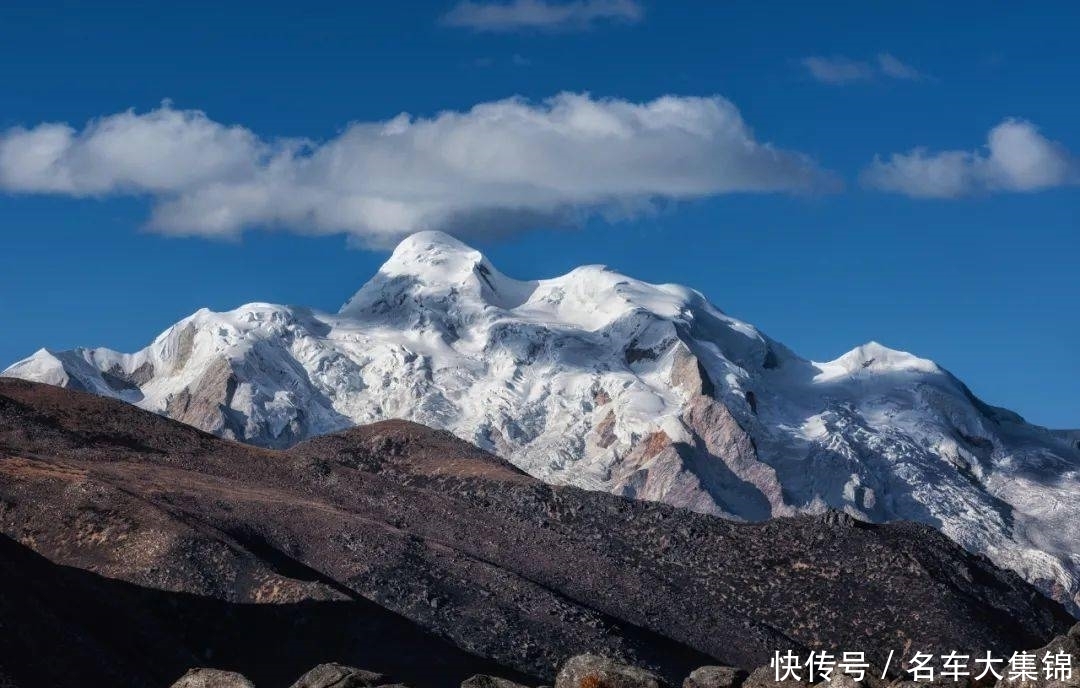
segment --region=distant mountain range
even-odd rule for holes
[[[160,334],[147,349],[128,355],[101,348],[38,353],[8,368],[3,374],[120,399],[226,438],[270,448],[286,448],[306,439],[383,419],[402,418],[449,431],[545,481],[663,502],[708,514],[749,521],[837,510],[871,522],[909,520],[930,524],[959,544],[1017,573],[1075,611],[1080,610],[1080,433],[1037,428],[1011,412],[984,404],[958,379],[931,361],[869,342],[825,364],[808,360],[710,304],[700,293],[681,286],[647,284],[599,266],[586,266],[554,279],[521,282],[503,275],[480,253],[443,233],[424,232],[405,239],[381,269],[335,314],[271,304],[250,304],[224,314],[201,310]]]
[[[914,652],[1010,655],[1012,651],[1040,646],[1075,623],[1063,609],[1017,577],[964,550],[925,524],[866,524],[836,512],[745,525],[660,504],[544,483],[447,433],[404,421],[386,421],[318,438],[281,452],[230,442],[111,399],[35,383],[0,378],[0,684],[17,688],[107,686],[162,688],[196,665],[243,672],[262,687],[286,686],[317,662],[337,661],[387,673],[413,688],[455,687],[477,671],[546,686],[568,657],[589,651],[653,670],[675,686],[695,667],[719,663],[749,669],[765,667],[775,651],[864,651],[876,674],[889,664],[894,678]]]

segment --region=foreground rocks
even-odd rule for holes
[[[389,678],[382,674],[355,668],[336,663],[328,663],[319,665],[308,672],[294,683],[290,688],[373,688],[391,684]]]
[[[695,670],[683,681],[682,688],[739,688],[747,678],[747,672],[737,668],[722,666],[705,666]]]
[[[663,678],[647,670],[593,654],[583,654],[572,657],[565,662],[556,676],[554,688],[672,688]],[[734,667],[708,665],[693,670],[682,682],[682,688],[809,688],[810,684],[796,680],[776,681],[774,668],[765,665],[749,673]],[[318,665],[292,684],[291,688],[411,688],[405,684],[393,683],[386,675],[333,663]],[[1051,680],[1042,675],[1036,680],[1022,681],[1004,680],[997,682],[996,688],[1080,688],[1080,623],[1065,634],[1057,637],[1045,646],[1031,652],[1041,657],[1048,652],[1052,655],[1061,652],[1070,654],[1075,675],[1067,680]],[[862,681],[857,682],[851,675],[835,671],[829,680],[816,683],[812,688],[987,688],[995,683],[970,679],[955,682],[939,678],[931,682],[916,682],[902,678],[886,681],[871,669]],[[211,669],[192,669],[171,688],[255,688],[252,683],[239,674]],[[476,674],[460,682],[460,688],[528,688],[527,685],[494,675]],[[450,688],[455,684],[449,676],[439,683]]]
[[[460,688],[528,688],[520,684],[503,678],[479,674],[471,677],[462,682]]]
[[[776,676],[774,668],[767,666],[762,666],[751,672],[742,685],[742,688],[807,688],[808,684],[804,682],[792,680],[778,681],[775,680]]]
[[[193,668],[171,686],[171,688],[255,688],[254,684],[238,673],[206,668]]]
[[[642,669],[618,663],[606,658],[589,654],[572,657],[557,674],[554,688],[666,688],[666,684],[658,676]]]
[[[860,683],[854,680],[853,676],[838,672],[834,672],[830,679],[816,684],[814,688],[860,688]]]

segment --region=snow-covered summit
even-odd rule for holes
[[[396,248],[374,277],[343,305],[339,313],[345,315],[361,313],[372,308],[384,308],[400,299],[402,303],[409,300],[422,306],[437,302],[453,301],[465,307],[480,309],[486,307],[511,308],[531,292],[536,283],[517,281],[500,274],[481,253],[447,234],[436,231],[425,231],[407,237]]]
[[[400,242],[379,272],[391,276],[402,274],[410,275],[420,278],[428,278],[433,282],[451,283],[466,278],[479,265],[491,266],[480,252],[448,234],[438,231],[425,231],[411,235]]]
[[[284,447],[311,436],[385,418],[402,417],[449,430],[546,480],[667,502],[731,518],[751,520],[836,508],[868,520],[912,519],[932,524],[972,551],[981,552],[1071,604],[1080,604],[1080,441],[1074,433],[1046,431],[978,400],[959,380],[933,362],[871,342],[828,362],[807,361],[746,323],[726,315],[691,288],[644,283],[600,266],[584,266],[556,278],[525,281],[504,276],[479,252],[446,234],[425,231],[405,239],[376,274],[336,314],[256,302],[222,314],[202,309],[159,335],[146,349],[129,355],[104,349],[40,352],[10,367],[5,374],[110,395],[227,437],[270,447]]]
[[[933,361],[920,358],[907,352],[892,349],[877,342],[871,341],[844,354],[833,361],[817,365],[822,371],[816,379],[820,382],[838,378],[846,378],[862,373],[878,374],[887,373],[923,373],[931,375],[942,373],[942,369]]]

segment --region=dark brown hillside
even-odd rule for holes
[[[679,680],[692,668],[714,660],[752,668],[766,663],[774,650],[816,648],[865,651],[880,661],[891,651],[1004,651],[1035,646],[1071,625],[1065,612],[1015,576],[965,552],[928,527],[905,524],[870,526],[836,515],[741,525],[660,505],[538,483],[504,462],[441,432],[405,422],[383,422],[277,452],[227,442],[121,403],[43,385],[0,379],[0,531],[57,563],[146,588],[197,596],[203,603],[298,609],[290,622],[349,628],[390,612],[474,655],[545,680],[562,660],[581,651],[602,651]],[[310,663],[310,657],[286,643],[274,648],[283,662]],[[15,670],[31,671],[47,654],[17,654]],[[305,616],[313,608],[353,609],[342,616]],[[185,630],[161,621],[162,644]],[[464,676],[447,676],[445,681],[415,685],[456,685]],[[367,668],[390,671],[370,661]]]
[[[55,686],[122,686],[126,688],[165,688],[192,666],[211,664],[241,671],[266,688],[284,688],[313,665],[335,658],[361,665],[376,665],[413,686],[445,685],[445,677],[485,672],[517,677],[505,668],[464,652],[407,620],[365,600],[310,601],[282,604],[235,604],[209,597],[156,590],[106,578],[83,570],[59,566],[4,536],[0,538],[0,675],[19,688],[45,688]]]

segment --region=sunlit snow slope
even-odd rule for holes
[[[129,356],[101,348],[38,353],[8,369],[4,374],[113,396],[226,437],[270,447],[285,447],[307,437],[385,418],[401,417],[452,431],[547,480],[665,502],[747,521],[834,508],[874,521],[908,519],[931,523],[963,546],[1017,572],[1075,610],[1080,599],[1080,435],[1033,427],[1014,414],[982,403],[956,378],[932,362],[870,342],[828,363],[811,362],[712,306],[699,293],[681,286],[647,284],[594,265],[553,279],[525,282],[503,276],[479,253],[445,234],[426,232],[407,238],[375,276],[334,315],[257,302],[224,314],[201,310],[167,330],[145,349]]]

